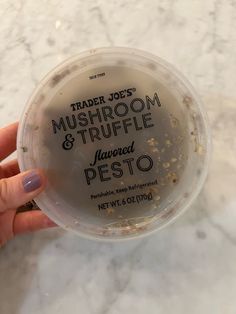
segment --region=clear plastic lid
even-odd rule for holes
[[[39,85],[28,102],[20,122],[17,145],[19,164],[22,171],[34,168],[43,168],[48,180],[46,188],[35,200],[39,207],[53,220],[61,226],[88,237],[107,239],[119,239],[135,237],[149,233],[165,225],[186,208],[199,192],[206,176],[209,155],[210,141],[206,119],[201,103],[191,86],[182,75],[161,59],[145,52],[126,48],[102,48],[80,54],[68,60],[57,67],[46,76]]]

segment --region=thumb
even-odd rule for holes
[[[44,188],[46,183],[46,179],[41,170],[30,170],[32,171],[27,171],[19,174],[15,176],[8,178],[4,178],[0,180],[0,213],[8,209],[16,208],[28,202],[38,195]]]

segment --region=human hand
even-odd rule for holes
[[[46,179],[41,170],[36,169],[20,173],[17,160],[10,161],[0,164],[0,247],[15,235],[50,227],[56,226],[56,224],[49,219],[46,215],[39,210],[34,210],[23,212],[17,212],[17,208],[30,201],[40,193],[45,187]],[[4,128],[0,129],[0,161],[4,160],[9,155],[16,149],[16,139],[18,123],[14,123]]]

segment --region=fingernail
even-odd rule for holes
[[[26,175],[23,179],[22,184],[23,182],[23,187],[26,193],[31,192],[37,189],[41,186],[42,182],[41,178],[38,173],[34,172],[29,173],[31,174]]]

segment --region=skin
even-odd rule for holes
[[[32,210],[27,212],[17,213],[17,208],[32,200],[34,198],[45,188],[46,183],[46,179],[41,169],[34,169],[20,173],[17,160],[6,162],[4,162],[4,159],[16,150],[16,139],[18,123],[14,123],[4,128],[0,129],[0,248],[16,235],[19,234],[36,231],[42,229],[57,226],[46,215],[39,210]],[[37,173],[41,178],[41,186],[37,189],[31,192],[25,192],[22,183],[23,178],[31,173],[31,171],[37,172]]]

